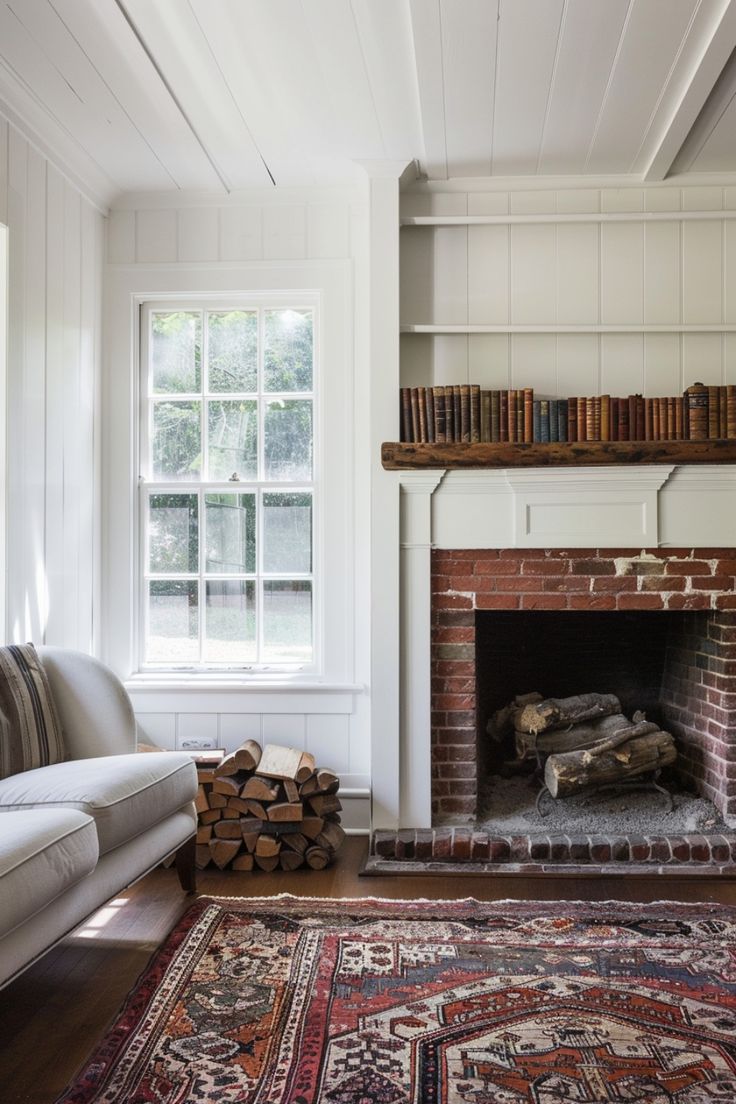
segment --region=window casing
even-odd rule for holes
[[[139,669],[313,672],[318,668],[315,564],[318,500],[315,475],[317,428],[317,303],[296,301],[285,305],[283,296],[252,301],[147,302],[141,308],[140,499],[140,566]]]

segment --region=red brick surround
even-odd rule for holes
[[[476,610],[657,611],[711,611],[706,630],[685,635],[669,659],[665,684],[670,704],[663,706],[669,723],[679,740],[683,773],[725,813],[736,816],[736,611],[736,576],[736,549],[639,549],[491,550],[434,551],[432,561],[432,816],[452,816],[458,824],[474,818],[477,800]]]

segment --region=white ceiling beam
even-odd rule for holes
[[[674,67],[668,86],[673,91],[671,95],[664,94],[633,169],[640,172],[645,181],[661,181],[667,176],[731,54],[736,46],[736,0],[719,0],[709,28],[695,57],[689,57],[683,52]]]
[[[441,21],[439,0],[410,0],[410,14],[422,127],[424,150],[420,160],[422,170],[432,179],[447,179],[448,174]]]

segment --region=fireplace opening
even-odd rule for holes
[[[484,828],[506,834],[518,832],[673,834],[719,831],[728,825],[713,799],[713,765],[717,755],[709,760],[712,718],[718,716],[717,691],[705,685],[717,664],[711,611],[475,611],[477,811],[475,821]],[[539,795],[542,785],[538,765],[532,757],[519,764],[513,731],[488,734],[488,720],[517,697],[537,690],[545,698],[566,698],[590,692],[616,695],[627,718],[638,712],[674,736],[679,759],[660,778],[673,797],[670,801],[655,789],[627,787],[614,791],[584,792],[559,800]]]

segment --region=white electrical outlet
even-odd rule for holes
[[[193,737],[185,738],[180,741],[180,750],[192,751],[214,749],[216,745],[215,737],[203,737],[197,738]]]

